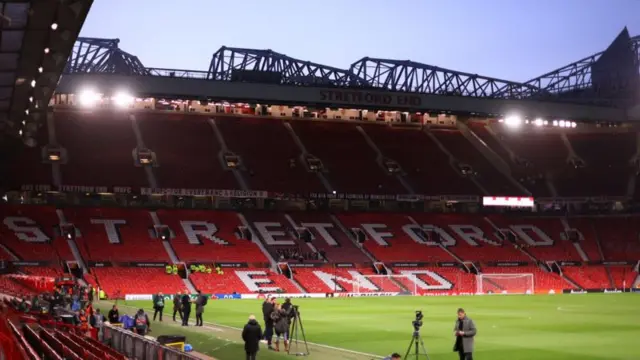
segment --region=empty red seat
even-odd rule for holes
[[[166,274],[165,268],[150,268],[138,267],[134,268],[114,267],[107,267],[103,268],[93,268],[92,271],[96,276],[101,289],[103,289],[110,298],[122,298],[128,294],[141,294],[145,295],[154,294],[161,292],[165,294],[173,294],[187,290],[185,284],[179,276]]]

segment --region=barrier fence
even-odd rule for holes
[[[142,360],[200,360],[199,358],[172,348],[162,345],[155,341],[151,340],[127,330],[104,323],[100,336],[100,340],[111,347],[130,358]]]

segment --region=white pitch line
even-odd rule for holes
[[[335,347],[328,345],[310,342],[307,341],[308,344],[314,346],[331,350],[343,352],[358,355],[375,358],[376,359],[381,359],[384,357],[379,355],[356,351],[343,348]],[[229,329],[237,331],[241,331],[244,329],[225,325],[217,324],[209,322],[203,322],[204,324],[216,326],[216,327]],[[136,307],[130,305],[122,304],[122,306],[130,308],[136,309]],[[169,312],[163,312],[166,314],[173,315]],[[210,329],[210,326],[205,327]],[[120,304],[117,306],[121,306]],[[189,322],[190,324],[193,322]]]

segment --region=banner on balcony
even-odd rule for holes
[[[162,195],[185,196],[208,196],[232,198],[267,198],[269,194],[265,191],[243,190],[229,190],[207,189],[183,189],[161,188],[141,188],[141,195]]]
[[[492,262],[494,263],[489,262],[490,266],[503,267],[511,267],[526,266],[527,264],[527,262]]]
[[[558,263],[562,266],[581,266],[582,264],[581,262],[577,261],[562,261]]]
[[[398,262],[394,263],[391,263],[391,266],[394,267],[422,267],[427,266],[430,264],[423,262]]]
[[[130,261],[129,266],[134,267],[157,268],[165,268],[168,264],[169,263],[163,262],[131,262]]]
[[[345,193],[309,193],[309,198],[314,199],[329,199],[352,200],[389,200],[409,202],[426,201],[439,201],[462,202],[479,202],[481,197],[470,195],[454,195],[432,196],[428,196],[417,194],[398,194],[394,195],[390,194],[367,194]]]
[[[289,267],[309,268],[312,268],[321,267],[324,265],[321,263],[300,263],[292,262],[287,264],[289,265]]]
[[[112,267],[112,263],[110,262],[104,262],[88,261],[87,264],[87,266],[92,267]]]
[[[32,267],[38,267],[49,266],[51,262],[41,261],[12,261],[9,263],[15,266]]]
[[[341,268],[345,268],[354,267],[354,264],[352,263],[337,263],[336,262],[335,267]]]
[[[459,265],[458,263],[454,262],[439,262],[438,265],[440,267],[455,267]]]
[[[218,262],[213,264],[217,267],[226,268],[245,268],[249,267],[247,263],[226,263],[228,262],[222,263]]]

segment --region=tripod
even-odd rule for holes
[[[423,341],[420,335],[419,330],[414,330],[409,346],[404,356],[404,360],[408,360],[412,358],[419,360],[424,356],[427,360],[431,360],[430,359]],[[412,348],[414,349],[414,354],[410,356]]]
[[[293,309],[295,316],[291,325],[290,324],[290,329],[289,348],[287,352],[289,355],[293,354],[297,356],[306,356],[310,354],[302,321],[297,305]],[[304,344],[304,351],[299,351],[299,348]],[[292,349],[294,342],[296,347],[295,351]]]

